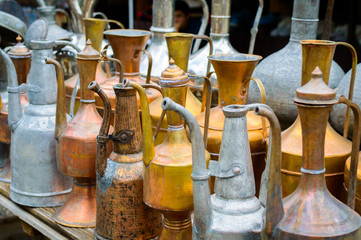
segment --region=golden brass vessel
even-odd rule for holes
[[[134,82],[130,82],[130,85],[136,89],[140,96],[141,102],[143,137],[143,161],[144,165],[143,178],[143,200],[149,206],[161,212],[165,216],[163,221],[164,227],[159,239],[163,240],[168,239],[192,239],[192,234],[191,213],[193,209],[193,185],[191,180],[192,166],[192,153],[191,144],[188,140],[184,127],[184,121],[178,114],[173,111],[167,111],[168,130],[164,142],[154,148],[150,113],[144,89]],[[164,97],[168,97],[180,105],[185,106],[189,79],[183,70],[176,66],[171,58],[170,65],[162,74],[159,81]],[[207,164],[210,159],[209,153],[206,152]],[[208,111],[210,106],[209,100],[205,110]],[[127,86],[127,79],[124,84]],[[208,84],[210,88],[210,82]]]
[[[300,118],[298,117],[292,126],[282,132],[282,184],[283,196],[287,196],[295,190],[301,177],[302,155],[302,148],[300,145],[302,142],[302,133]],[[350,156],[352,143],[348,140],[340,135],[327,123],[326,131],[325,148],[325,164],[326,170],[325,174],[327,186],[329,190],[336,198],[340,199],[342,190],[343,176],[344,168],[346,159]],[[300,40],[302,47],[302,68],[301,87],[309,82],[313,70],[317,65],[323,73],[323,79],[327,85],[329,81],[331,64],[336,46],[339,45],[344,45],[346,44],[323,40]],[[346,45],[353,51],[353,47],[347,44]],[[352,78],[350,83],[354,82],[354,78]]]
[[[168,50],[169,59],[173,59],[176,65],[181,68],[184,72],[188,72],[188,65],[190,53],[192,42],[195,39],[204,39],[208,41],[210,46],[210,54],[213,50],[213,45],[212,41],[209,37],[202,35],[196,35],[184,33],[166,33],[165,36],[167,44]],[[155,145],[161,144],[164,140],[167,134],[168,128],[167,120],[165,115],[162,115],[163,109],[162,111],[161,105],[163,98],[159,97],[150,104],[150,111],[153,130],[157,128],[158,123],[161,121],[161,124],[157,135],[155,141]],[[187,91],[185,105],[186,109],[188,110],[195,116],[202,112],[204,109],[205,104],[203,101],[203,107],[201,102],[197,98],[190,90],[188,86]],[[210,63],[209,62],[207,69],[208,74],[210,67]],[[203,98],[206,99],[207,97]],[[165,117],[162,119],[160,118]]]
[[[95,79],[97,67],[101,58],[100,53],[95,50],[91,45],[90,39],[88,40],[85,49],[81,52],[77,54],[77,59],[80,81],[80,105],[77,114],[67,123],[64,78],[61,66],[57,61],[48,58],[47,63],[56,65],[58,80],[58,93],[57,98],[56,121],[55,139],[57,140],[57,162],[58,168],[63,174],[74,178],[74,182],[73,189],[67,201],[54,214],[55,221],[60,224],[71,227],[95,227],[96,204],[95,194],[96,170],[95,172],[97,136],[102,122],[102,119],[96,110],[94,97],[94,93],[87,88],[88,84]],[[112,144],[110,141],[107,147],[109,156],[112,149]]]
[[[103,38],[103,33],[107,26],[108,22],[113,22],[117,24],[121,28],[125,28],[120,22],[113,20],[109,20],[94,18],[84,18],[83,20],[85,28],[85,36],[87,41],[89,38],[92,43],[93,48],[99,52],[101,51],[101,46]],[[80,102],[80,95],[78,89],[77,82],[80,74],[76,74],[65,81],[66,95],[66,102],[67,112],[73,114],[71,111],[73,109],[75,114],[79,108]],[[109,77],[102,67],[100,62],[97,66],[96,76],[96,80],[98,83],[102,83]],[[72,95],[76,95],[75,105],[71,110],[71,101]]]
[[[298,109],[302,130],[302,154],[301,177],[296,190],[290,195],[282,200],[281,171],[281,154],[271,155],[269,161],[269,171],[265,217],[264,222],[263,239],[330,239],[361,239],[361,217],[354,210],[355,198],[356,176],[360,143],[360,108],[355,104],[342,96],[337,100],[335,90],[328,87],[323,79],[321,69],[316,67],[309,82],[296,90],[296,95],[294,102]],[[341,102],[352,109],[356,127],[354,131],[351,158],[351,174],[349,184],[348,204],[346,205],[331,195],[326,186],[325,173],[326,172],[324,155],[326,130],[330,113],[333,106]],[[272,138],[272,147],[280,148],[280,138]]]

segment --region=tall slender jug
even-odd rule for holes
[[[195,118],[184,108],[169,99],[164,99],[162,105],[163,109],[176,111],[184,118],[190,130],[192,145],[193,171],[192,175],[193,183],[194,214],[193,225],[193,239],[261,239],[262,219],[262,214],[264,210],[260,202],[255,196],[255,182],[254,178],[247,131],[246,115],[249,110],[263,108],[270,109],[261,104],[247,105],[230,105],[223,108],[225,119],[221,150],[219,161],[211,161],[207,170],[201,132],[198,124]],[[211,197],[208,182],[210,176],[216,176],[215,192]],[[271,130],[274,134],[279,136],[280,128]]]
[[[162,221],[161,214],[143,203],[143,170],[142,135],[136,95],[136,89],[129,87],[124,87],[120,84],[114,85],[113,88],[116,96],[115,105],[115,115],[114,130],[112,134],[108,135],[111,122],[111,103],[105,93],[96,82],[89,83],[89,88],[100,96],[104,104],[103,120],[98,137],[96,167],[97,176],[96,203],[97,207],[95,235],[97,239],[149,239],[158,236],[162,228]],[[114,149],[108,158],[106,143],[111,140],[113,143]]]
[[[326,171],[325,173],[327,188],[336,198],[340,199],[343,186],[343,175],[346,159],[350,156],[351,152],[352,143],[348,140],[340,135],[327,123],[326,129],[324,154]],[[283,197],[291,194],[297,187],[301,177],[302,155],[302,147],[299,146],[302,141],[302,132],[300,118],[298,117],[292,126],[282,132],[282,183]],[[301,87],[310,81],[312,72],[317,65],[322,70],[324,83],[329,85],[331,62],[337,45],[345,45],[349,47],[354,56],[353,61],[357,62],[355,49],[350,45],[346,43],[323,40],[301,40],[302,52],[302,66]],[[351,81],[354,82],[354,77]]]
[[[112,48],[114,53],[114,57],[122,63],[123,67],[123,77],[138,83],[150,83],[152,63],[151,56],[145,49],[145,45],[151,34],[149,31],[140,30],[116,29],[114,30],[106,30],[104,33]],[[100,86],[107,96],[111,103],[112,109],[112,119],[114,118],[115,102],[116,97],[113,88],[114,85],[119,84],[119,75],[120,69],[117,69],[114,77],[109,78],[104,82],[100,84]],[[150,59],[146,79],[142,78],[139,72],[139,66],[141,58],[143,52],[145,52]],[[161,95],[159,92],[153,89],[147,89],[148,102],[151,102]],[[103,110],[103,105],[100,97],[96,96],[95,98],[98,111],[102,114]],[[140,101],[138,96],[138,105],[140,108]]]
[[[294,0],[293,9],[291,30],[289,43],[282,49],[277,52],[272,54],[263,60],[255,69],[253,76],[263,80],[263,84],[267,90],[267,104],[273,109],[280,121],[282,129],[288,128],[298,116],[297,108],[292,104],[292,99],[295,95],[296,88],[300,86],[302,66],[302,54],[300,40],[311,39],[315,39],[317,34],[319,6],[319,0],[311,0],[307,1],[301,0]],[[343,71],[334,61],[331,66],[330,79],[330,87],[334,88],[344,75]],[[255,87],[251,83],[250,92],[250,102],[254,102],[259,99],[259,95]]]
[[[237,104],[247,104],[249,95],[248,91],[250,80],[256,81],[262,93],[262,102],[265,102],[265,92],[262,83],[259,79],[251,77],[255,68],[262,57],[257,55],[239,54],[220,54],[210,56],[209,58],[214,68],[217,75],[219,91],[218,105],[210,110],[208,135],[206,148],[210,152],[212,160],[217,160],[219,156],[225,118],[222,108],[228,105]],[[247,112],[247,129],[254,169],[254,173],[256,181],[257,194],[259,190],[261,175],[265,166],[265,160],[266,144],[265,139],[268,134],[266,123],[261,117],[255,115],[253,111]],[[206,117],[205,113],[200,113],[196,118],[203,133],[205,129],[204,123]]]
[[[188,72],[188,65],[189,59],[192,43],[194,39],[204,39],[210,42],[211,50],[213,45],[212,41],[209,37],[202,35],[197,35],[182,33],[168,33],[164,35],[166,40],[168,49],[169,59],[173,59],[176,65],[180,67],[184,72]],[[160,95],[155,101],[150,104],[150,111],[152,122],[153,130],[156,129],[158,124],[161,123],[155,142],[156,146],[157,145],[163,142],[167,134],[168,128],[167,120],[166,116],[162,113],[161,103],[163,98]],[[185,105],[188,110],[194,115],[198,115],[204,110],[204,106],[194,95],[187,86],[187,91]],[[209,71],[210,67],[210,63],[208,63],[207,72]],[[206,92],[205,96],[208,94]]]
[[[263,234],[264,239],[361,239],[361,217],[354,211],[357,162],[357,157],[360,144],[360,128],[355,129],[354,135],[357,140],[353,141],[352,154],[352,176],[350,180],[351,190],[348,196],[348,206],[333,197],[326,188],[325,177],[324,151],[326,128],[330,112],[333,106],[339,102],[346,104],[352,109],[358,126],[360,126],[360,110],[358,106],[342,96],[339,100],[335,99],[336,91],[328,87],[322,78],[322,71],[317,67],[313,73],[309,82],[296,90],[294,101],[298,108],[302,130],[302,144],[303,158],[301,170],[301,179],[297,188],[292,194],[282,200],[281,173],[280,175],[281,154],[270,155],[269,173],[265,217],[265,224]],[[274,147],[280,148],[280,141]],[[276,143],[272,138],[272,145]],[[259,114],[263,114],[260,110]]]
[[[77,58],[80,81],[80,104],[78,112],[68,123],[66,113],[64,78],[61,65],[56,61],[47,57],[46,62],[55,66],[57,71],[58,81],[58,93],[57,98],[56,121],[55,138],[57,142],[57,164],[60,171],[64,175],[74,177],[74,182],[73,189],[69,197],[62,207],[57,210],[54,214],[55,221],[60,224],[71,227],[94,227],[96,211],[95,203],[96,177],[95,167],[96,157],[96,138],[102,122],[102,119],[96,110],[94,97],[94,93],[87,88],[88,84],[94,80],[98,63],[101,59],[101,55],[91,45],[90,39],[88,40],[85,49],[77,54]],[[111,144],[109,141],[108,146],[108,155],[111,151]]]
[[[131,81],[130,85],[134,87],[138,92],[141,98],[142,121],[143,135],[143,162],[144,166],[143,177],[143,201],[150,207],[156,209],[162,213],[164,217],[163,222],[164,226],[159,238],[160,240],[171,239],[191,239],[192,230],[191,221],[191,213],[193,209],[193,193],[191,177],[192,169],[192,155],[191,144],[188,140],[184,127],[184,123],[181,117],[172,111],[167,111],[168,130],[167,135],[163,143],[154,147],[148,104],[144,90],[137,84]],[[187,84],[189,79],[182,69],[175,65],[172,59],[170,65],[162,74],[159,82],[163,90],[164,97],[168,97],[184,107],[187,93]],[[210,158],[208,152],[206,152],[206,161],[208,162]],[[209,108],[210,104],[206,106]]]
[[[19,93],[21,90],[18,86],[15,70],[9,57],[1,52],[3,58],[8,69],[9,83],[8,91],[9,95],[9,114],[8,118],[10,129],[12,133],[11,140],[11,171],[12,179],[10,187],[10,198],[18,204],[35,207],[49,207],[58,206],[64,203],[67,198],[72,186],[71,178],[63,175],[58,171],[56,163],[56,142],[54,138],[56,105],[56,94],[57,90],[55,70],[53,66],[46,65],[44,59],[53,57],[53,48],[56,44],[52,41],[37,41],[33,40],[31,43],[32,53],[31,65],[27,80],[27,96],[29,103],[23,114],[22,112]]]

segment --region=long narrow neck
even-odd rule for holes
[[[292,19],[290,41],[295,42],[306,39],[315,39],[317,35],[318,20],[319,4],[319,0],[294,0],[293,12]]]
[[[115,115],[115,120],[113,136],[117,140],[113,140],[114,152],[121,154],[131,154],[140,152],[142,147],[142,141],[141,128],[135,89],[133,88],[124,88],[118,89],[118,87],[115,91],[116,96]]]
[[[38,10],[40,19],[41,18],[45,18],[48,22],[48,24],[56,24],[55,21],[55,7],[47,6],[45,7],[39,7]]]
[[[187,84],[186,84],[182,86],[173,87],[169,87],[163,88],[163,93],[164,97],[168,97],[172,99],[174,102],[179,104],[184,107],[185,105],[187,90]],[[171,128],[183,127],[184,123],[183,119],[180,115],[173,111],[167,111],[166,113],[167,117],[168,125]]]
[[[153,16],[152,25],[150,29],[151,31],[158,32],[173,32],[175,31],[174,24],[174,16],[175,0],[154,0],[153,3]]]
[[[212,3],[211,27],[211,31],[210,36],[227,37],[229,36],[229,31],[230,11],[231,4],[230,0],[213,0]]]
[[[80,100],[82,104],[93,103],[94,103],[94,92],[89,90],[88,87],[89,83],[95,80],[95,77],[98,61],[94,60],[79,60],[78,58],[78,65],[80,81],[80,96],[81,100]]]

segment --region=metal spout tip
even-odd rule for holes
[[[98,92],[100,88],[97,82],[95,81],[92,81],[90,84],[89,82],[88,89],[93,91],[95,92]]]
[[[161,106],[163,110],[170,110],[171,106],[171,104],[172,100],[170,98],[166,97],[165,97],[162,102]]]
[[[131,85],[131,81],[127,79],[123,79],[122,83],[123,87],[130,87]]]

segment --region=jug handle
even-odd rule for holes
[[[124,25],[120,22],[115,20],[107,19],[109,20],[107,20],[109,26],[109,22],[110,23],[113,23],[119,26],[121,30],[122,29],[125,29]],[[110,25],[109,27],[108,25],[108,29],[110,29]]]
[[[266,103],[266,94],[265,89],[262,83],[259,79],[255,77],[251,77],[249,80],[249,81],[252,80],[256,83],[259,90],[261,94],[261,103],[264,104]],[[261,119],[262,123],[263,135],[263,143],[265,143],[267,138],[268,138],[267,131],[267,127],[266,120],[263,116]]]
[[[106,63],[107,77],[109,78],[111,77],[109,68],[108,61],[114,62],[117,66],[118,64],[119,72],[116,72],[116,74],[119,74],[119,83],[122,83],[123,79],[124,70],[124,66],[123,66],[122,62],[117,59],[113,58],[109,58],[106,54],[107,50],[109,46],[109,44],[105,46],[101,53],[102,57],[101,61],[104,61]]]
[[[251,34],[249,49],[248,54],[253,54],[254,50],[254,48],[257,32],[258,34],[258,27],[260,19],[262,15],[264,5],[263,0],[259,0],[259,5],[255,18],[253,25],[250,32]]]
[[[205,0],[199,0],[200,4],[201,3],[203,15],[202,17],[201,24],[200,28],[198,32],[198,35],[204,35],[206,28],[208,24],[209,16],[209,9],[207,4]],[[197,39],[195,42],[192,52],[193,53],[194,53],[198,50],[200,45],[201,39]],[[213,51],[212,52],[213,54]]]
[[[111,74],[109,65],[108,61],[104,60],[105,70],[106,70],[107,78],[111,78]],[[106,56],[108,47],[111,45],[109,44],[108,44],[105,46],[104,47],[101,54],[103,57]]]
[[[345,98],[342,94],[339,98],[339,103],[345,104],[349,109],[350,107],[352,111],[354,116],[354,123],[352,147],[351,155],[350,174],[348,185],[348,194],[347,203],[350,208],[354,210],[355,206],[356,187],[357,179],[358,160],[360,145],[360,131],[361,121],[360,116],[361,114],[360,109],[357,104]]]
[[[138,57],[139,52],[144,52],[148,59],[148,66],[146,80],[146,84],[150,84],[151,73],[152,67],[152,58],[151,53],[144,49],[140,50],[139,50],[135,52],[135,57]]]
[[[336,45],[340,45],[345,46],[351,51],[352,57],[352,68],[350,81],[349,90],[348,100],[351,101],[353,100],[353,94],[355,81],[357,66],[357,54],[355,49],[352,45],[345,42],[336,42]],[[347,138],[349,125],[350,119],[350,108],[351,107],[347,106],[346,111],[344,127],[343,136]]]
[[[1,93],[0,95],[0,112],[3,108],[2,100],[1,97]]]
[[[206,40],[209,44],[210,48],[209,46],[209,55],[210,57],[213,53],[213,40],[209,37],[205,35],[194,35],[194,39],[202,39]],[[209,58],[208,60],[206,72],[208,74],[210,72],[210,68],[211,64]]]
[[[64,14],[67,20],[67,30],[70,31],[71,31],[71,19],[69,15],[65,10],[59,8],[55,9],[56,14],[57,13],[61,13]]]
[[[202,103],[201,112],[205,111],[205,117],[204,128],[203,139],[205,148],[207,148],[207,144],[209,123],[210,112],[212,93],[212,87],[210,79],[210,77],[214,72],[209,72],[205,78],[205,76],[201,76],[201,78],[203,78],[206,84],[203,84],[203,93],[206,92],[206,94],[203,94],[202,99]]]

